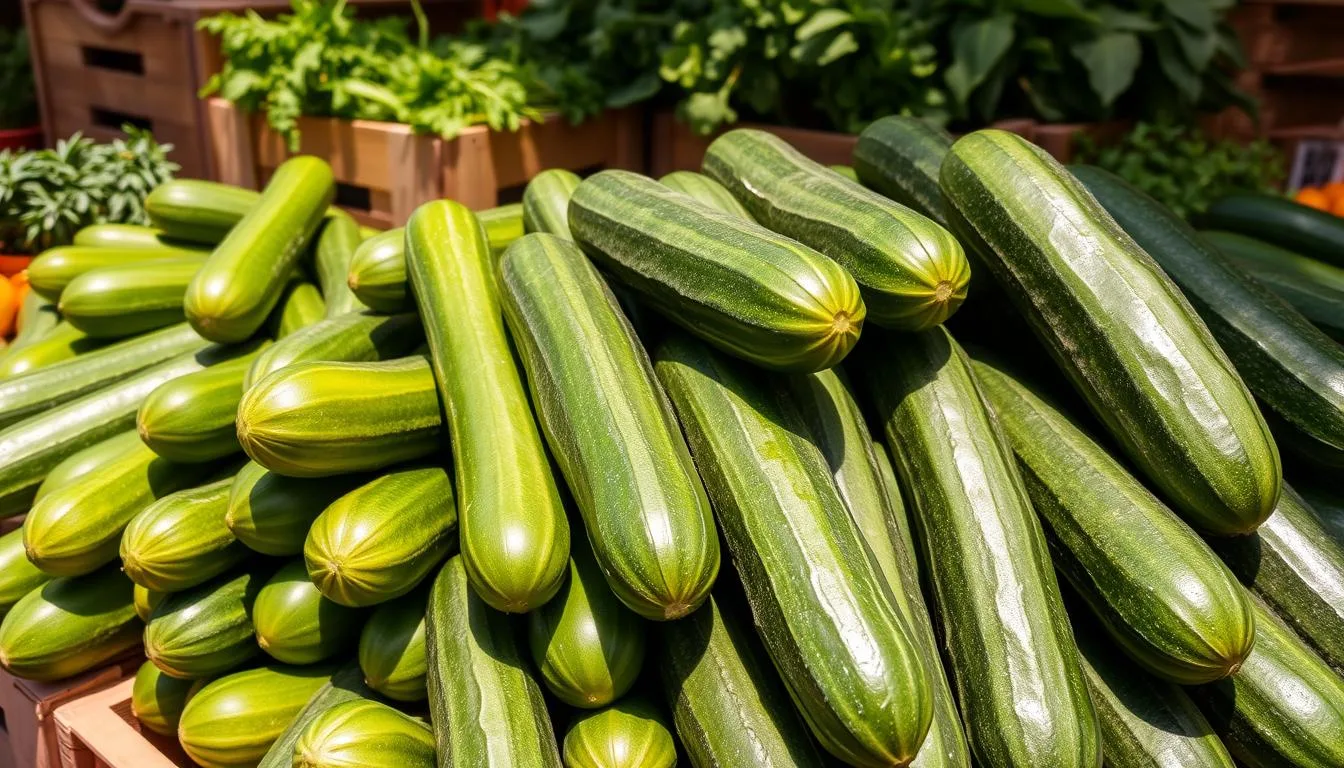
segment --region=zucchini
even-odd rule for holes
[[[97,349],[105,345],[107,340],[92,338],[67,322],[58,322],[39,338],[21,346],[16,343],[11,345],[0,359],[0,379],[6,379],[35,371]],[[0,382],[1,386],[7,382]]]
[[[152,270],[151,265],[194,262],[202,264],[207,254],[199,251],[182,248],[161,247],[153,249],[93,247],[70,245],[48,249],[32,260],[28,268],[30,286],[35,294],[54,302],[61,300],[67,287],[77,279],[91,272],[132,267],[144,270]]]
[[[726,187],[708,176],[692,171],[675,171],[661,177],[658,182],[689,197],[702,204],[739,217],[745,220],[754,222],[755,220],[747,210]]]
[[[15,317],[15,334],[4,349],[0,351],[0,378],[15,375],[41,365],[50,359],[50,355],[39,355],[35,357],[22,356],[24,361],[16,365],[10,362],[11,357],[28,347],[32,346],[53,332],[60,322],[60,317],[55,305],[32,291],[28,291],[21,302]]]
[[[999,130],[980,130],[958,140],[943,163],[940,181],[952,230],[979,255],[1058,364],[1128,456],[1196,528],[1222,536],[1249,533],[1269,516],[1280,493],[1281,471],[1277,449],[1247,389],[1214,339],[1172,282],[1070,173],[1043,151],[1018,136]]]
[[[377,312],[388,313],[406,312],[415,308],[414,299],[410,296],[406,273],[405,255],[405,231],[401,228],[396,228],[375,235],[361,242],[351,258],[347,280],[348,287],[360,302]]]
[[[433,580],[427,612],[428,694],[440,768],[561,768],[560,756],[543,695],[524,662],[524,650],[519,647],[511,617],[490,608],[470,585],[461,555],[451,557]]]
[[[941,225],[904,206],[887,199],[813,161],[774,134],[752,129],[735,129],[716,138],[705,153],[704,172],[728,188],[758,221],[776,232],[794,238],[836,260],[853,275],[860,288],[871,321],[885,327],[913,331],[929,328],[951,317],[965,299],[972,272],[961,246]]]
[[[137,430],[145,444],[162,457],[179,462],[204,462],[227,457],[240,451],[235,424],[237,408],[242,398],[244,377],[258,355],[254,352],[197,372],[191,373],[165,383],[149,394],[137,412]]]
[[[497,256],[516,240],[525,234],[523,203],[513,203],[487,209],[477,212],[477,218],[484,228],[492,253]]]
[[[1207,228],[1231,231],[1264,240],[1308,257],[1344,268],[1344,223],[1339,217],[1276,195],[1243,193],[1228,196],[1210,206],[1202,218],[1202,225]]]
[[[192,179],[177,179],[160,184],[147,195],[144,204],[146,212],[151,222],[164,238],[210,246],[214,246],[222,242],[233,228],[253,209],[259,207],[264,198],[254,190],[215,182]],[[282,196],[272,196],[267,203],[284,205],[286,198]]]
[[[1344,349],[1282,300],[1233,265],[1172,212],[1116,176],[1099,168],[1081,167],[1072,170],[1114,218],[1181,288],[1253,394],[1283,425],[1279,442],[1296,447],[1323,463],[1344,467]]]
[[[354,607],[370,606],[404,595],[433,572],[457,546],[457,518],[450,475],[440,466],[396,468],[339,498],[324,510],[311,525],[303,550],[308,576],[324,596],[343,606]]]
[[[1344,545],[1344,500],[1337,491],[1332,491],[1320,485],[1308,484],[1297,487],[1296,491],[1315,513],[1317,519],[1335,542]]]
[[[650,628],[617,599],[605,582],[602,571],[583,536],[572,541],[568,579],[555,598],[528,615],[528,637],[531,656],[541,680],[554,696],[569,705],[585,709],[603,707],[618,699],[631,689],[640,673],[645,655],[645,634]]]
[[[656,369],[674,404],[746,591],[759,632],[796,705],[825,749],[854,766],[904,766],[914,758],[930,727],[932,708],[931,678],[908,623],[900,614],[840,496],[821,451],[806,437],[807,427],[797,406],[753,371],[684,335],[667,338],[656,352]]]
[[[326,665],[300,667],[274,664],[231,674],[208,683],[188,702],[182,713],[177,731],[180,744],[191,759],[204,768],[248,768],[257,764],[312,698],[331,679],[333,668]]]
[[[365,308],[351,290],[347,283],[351,260],[356,249],[363,240],[358,223],[344,212],[337,209],[329,212],[317,238],[314,257],[314,269],[325,305],[324,315],[329,318],[360,310]]]
[[[83,576],[55,578],[28,593],[11,608],[0,624],[0,665],[13,676],[44,682],[57,680],[81,673],[105,663],[136,647],[140,643],[141,625],[132,603],[132,583],[111,566]]]
[[[354,699],[326,709],[311,720],[305,727],[294,747],[293,768],[434,768],[436,755],[433,732],[422,720],[408,716],[384,704],[367,699]]]
[[[566,768],[670,768],[677,763],[677,749],[671,734],[657,709],[640,697],[629,697],[598,711],[583,714],[575,720],[566,733],[563,742],[563,757]]]
[[[812,249],[748,221],[707,206],[640,175],[622,171],[603,171],[583,181],[570,203],[570,229],[587,254],[650,307],[724,351],[769,369],[808,372],[830,367],[842,360],[859,337],[866,311],[855,282],[844,269]]]
[[[321,321],[325,316],[325,303],[317,287],[306,280],[292,280],[286,287],[268,322],[272,335],[278,339],[282,339],[302,329]]]
[[[131,450],[138,450],[141,446],[141,441],[135,430],[129,430],[84,449],[70,456],[51,470],[38,489],[34,501],[40,500],[46,495],[95,470],[104,464]]]
[[[198,244],[182,241],[176,241],[166,237],[161,231],[149,226],[130,224],[103,223],[85,226],[75,233],[72,244],[76,246],[94,246],[102,248],[120,248],[146,250],[158,250],[168,248],[195,250],[207,250],[212,245]]]
[[[258,200],[219,243],[186,290],[185,315],[202,336],[221,343],[242,341],[256,333],[281,297],[293,271],[334,196],[333,174],[326,162],[313,156],[296,156],[279,165]],[[155,219],[155,224],[176,236],[184,236],[164,227],[165,220]],[[147,199],[146,208],[156,216]]]
[[[357,699],[370,698],[376,695],[363,684],[357,666],[351,661],[336,670],[329,681],[317,690],[267,751],[257,768],[292,768],[295,745],[309,722],[326,710],[343,702]]]
[[[240,542],[252,550],[265,555],[289,556],[302,554],[305,539],[312,523],[329,504],[369,479],[360,475],[341,475],[336,477],[316,479],[289,478],[276,474],[254,462],[248,462],[238,472],[230,489],[224,521],[226,526]]]
[[[911,502],[923,563],[942,625],[947,660],[974,759],[984,765],[1100,766],[1100,737],[1044,536],[1014,464],[1011,449],[981,397],[964,352],[946,331],[939,329],[916,335],[883,337],[867,361],[867,386],[889,440],[898,476]]]
[[[832,164],[826,167],[830,170],[852,181],[858,182],[859,179],[853,166],[840,164]]]
[[[552,234],[528,235],[510,247],[498,265],[502,302],[511,337],[518,347],[544,436],[574,495],[596,557],[613,593],[630,609],[651,620],[673,620],[695,610],[707,596],[719,570],[719,545],[710,505],[666,395],[657,382],[646,352],[599,274],[577,246]]]
[[[175,737],[181,714],[191,696],[203,686],[204,681],[178,679],[164,673],[149,660],[140,666],[134,679],[131,698],[131,712],[142,725],[161,735]]]
[[[569,546],[569,527],[551,469],[506,334],[484,229],[469,209],[449,201],[436,201],[417,207],[407,226],[407,268],[427,336],[435,382],[446,415],[456,473],[462,561],[474,589],[491,607],[511,612],[527,612],[555,596],[565,575]]]
[[[132,519],[121,536],[120,556],[125,574],[137,584],[158,592],[175,592],[187,589],[225,572],[248,557],[250,553],[232,534],[223,522],[232,480],[231,476],[197,487],[173,492],[148,505]]]
[[[252,616],[258,643],[265,652],[278,661],[294,664],[313,664],[355,647],[364,616],[360,611],[340,605],[326,598],[309,579],[304,562],[300,557],[284,565],[261,587],[252,610]]]
[[[361,632],[358,648],[358,659],[365,683],[376,692],[390,699],[405,702],[418,702],[427,699],[426,678],[426,612],[430,584],[428,580],[407,594],[379,605],[369,617]]]
[[[573,239],[568,226],[568,205],[571,197],[581,181],[578,175],[566,169],[547,169],[538,174],[526,185],[522,200],[524,233],[547,233],[569,240]]]
[[[148,622],[155,607],[166,597],[167,593],[150,591],[139,585],[134,586],[133,601],[136,614],[143,622]]]
[[[22,598],[48,581],[53,577],[40,570],[27,559],[24,549],[21,529],[16,529],[0,536],[0,619]],[[642,637],[639,644],[642,651]]]
[[[388,317],[359,313],[350,313],[322,320],[285,337],[262,353],[248,372],[243,385],[248,390],[268,374],[296,363],[307,361],[358,362],[385,360],[409,354],[424,338],[418,317],[412,313],[395,315]]]
[[[853,162],[857,180],[870,189],[946,227],[945,203],[939,184],[940,167],[953,142],[951,135],[927,121],[909,116],[893,115],[876,120],[861,132],[853,150]]]
[[[1339,341],[1344,341],[1344,269],[1300,255],[1254,238],[1230,232],[1206,231],[1201,235],[1240,267],[1290,304],[1328,335]]]
[[[308,362],[289,366],[262,379],[244,394],[237,413],[237,434],[245,452],[257,463],[277,473],[293,477],[319,477],[371,470],[428,456],[442,446],[442,418],[430,366],[422,356],[375,363],[340,363]]]
[[[258,594],[274,567],[264,562],[222,575],[181,592],[165,595],[152,610],[144,632],[145,652],[150,661],[167,674],[182,679],[198,679],[224,674],[251,660],[261,652],[256,641],[251,615]]]

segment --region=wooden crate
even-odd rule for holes
[[[187,756],[175,738],[161,735],[143,727],[132,713],[131,702],[133,679],[127,679],[109,688],[80,698],[62,706],[55,713],[56,729],[59,741],[62,768],[191,768],[194,764]]]
[[[15,768],[60,768],[59,747],[53,713],[60,706],[89,693],[101,690],[132,675],[143,661],[143,655],[137,650],[104,667],[60,681],[44,683],[20,679],[0,669],[0,706],[8,733]]]
[[[1234,10],[1229,19],[1242,41],[1248,61],[1253,69],[1272,74],[1310,74],[1322,67],[1339,66],[1344,60],[1344,4],[1291,4],[1245,3]]]

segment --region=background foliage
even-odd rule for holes
[[[11,30],[0,26],[0,95],[0,129],[24,128],[38,124],[37,104],[34,81],[29,56],[29,44],[27,34],[23,28]]]

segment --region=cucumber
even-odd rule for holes
[[[374,693],[363,684],[358,667],[351,661],[335,671],[330,680],[316,691],[275,741],[260,762],[258,768],[292,768],[295,745],[308,724],[324,711],[345,701],[374,697]]]
[[[1091,705],[1044,536],[1015,466],[1011,449],[981,397],[964,352],[946,331],[937,329],[919,335],[881,337],[867,360],[867,386],[892,448],[898,476],[911,501],[923,563],[941,622],[947,660],[974,759],[984,765],[1100,766],[1101,757],[1096,715]]]
[[[833,164],[826,167],[830,170],[845,177],[850,180],[857,182],[859,181],[856,171],[851,165]]]
[[[131,701],[131,712],[142,725],[154,732],[166,736],[175,737],[181,713],[190,697],[204,685],[204,681],[178,679],[164,673],[150,661],[146,661],[139,668],[133,682]]]
[[[1296,491],[1310,507],[1319,521],[1335,542],[1344,545],[1344,499],[1337,491],[1333,492],[1324,486],[1311,484],[1297,486]]]
[[[726,187],[708,176],[692,171],[674,171],[660,178],[658,182],[688,196],[702,204],[739,217],[745,220],[754,222],[755,220],[747,210]]]
[[[280,298],[293,270],[318,227],[334,195],[333,173],[324,160],[311,156],[297,156],[279,165],[259,198],[217,246],[186,290],[185,312],[188,319],[203,337],[222,343],[241,341],[256,333]],[[173,235],[162,219],[155,219],[156,225]],[[148,200],[146,204],[152,218],[156,215]]]
[[[461,554],[449,559],[434,579],[429,598],[426,633],[429,703],[440,768],[558,768],[562,765],[543,695],[528,669],[510,617],[489,607],[470,584]]]
[[[492,607],[510,612],[527,612],[554,597],[565,574],[569,547],[569,526],[506,334],[484,229],[469,209],[449,201],[435,201],[418,207],[407,225],[407,268],[427,336],[435,382],[446,417],[456,471],[461,559],[475,591]]]
[[[137,430],[144,443],[162,457],[179,462],[205,462],[226,457],[242,451],[236,435],[235,416],[243,394],[243,383],[246,373],[258,355],[258,351],[167,382],[150,393],[137,412]]]
[[[275,664],[234,673],[210,682],[194,695],[182,712],[178,728],[178,739],[187,755],[203,768],[241,768],[256,766],[310,700],[331,678],[333,670],[329,665],[304,666],[300,667]]]
[[[807,427],[799,408],[755,372],[682,334],[665,339],[656,354],[656,369],[675,406],[742,581],[760,634],[796,705],[825,749],[854,766],[904,766],[914,758],[930,727],[932,708],[931,678],[909,625],[901,616],[835,486],[822,452],[806,437]]]
[[[1338,267],[1344,267],[1344,223],[1339,217],[1276,195],[1244,193],[1228,196],[1210,206],[1202,218],[1202,226],[1212,229],[1226,230],[1254,237]]]
[[[1233,265],[1172,212],[1116,176],[1099,168],[1081,167],[1072,170],[1114,218],[1181,288],[1253,394],[1284,426],[1279,442],[1299,448],[1317,460],[1344,468],[1344,349],[1282,300]]]
[[[360,302],[377,312],[388,313],[404,312],[415,308],[414,299],[410,296],[406,273],[405,254],[405,231],[400,227],[377,234],[361,242],[352,256],[347,277],[347,285]]]
[[[1210,541],[1215,549],[1244,583],[1255,592],[1329,664],[1344,672],[1344,542],[1333,537],[1319,516],[1292,488],[1286,486],[1273,515],[1251,536]]]
[[[527,235],[508,249],[499,264],[502,302],[511,337],[518,347],[544,436],[575,497],[598,563],[613,593],[631,610],[653,620],[674,620],[696,609],[706,598],[719,570],[719,544],[709,502],[667,398],[656,380],[647,353],[598,273],[576,245],[551,234]]]
[[[939,184],[940,167],[954,140],[949,133],[922,119],[906,116],[893,115],[876,120],[861,132],[853,150],[853,162],[857,180],[870,189],[946,227],[945,203]]]
[[[166,597],[167,593],[150,591],[139,585],[134,586],[133,601],[136,614],[143,622],[148,622],[155,607]]]
[[[911,522],[899,489],[899,485],[890,456],[890,451],[881,442],[874,442],[874,455],[879,471],[879,475],[893,512],[892,516],[888,518],[889,527],[896,531],[899,538],[904,544],[911,563],[917,573],[921,573],[916,555],[918,550],[913,537]]]
[[[528,637],[531,656],[541,680],[554,696],[569,705],[585,709],[603,707],[618,699],[631,689],[640,673],[645,655],[645,634],[650,628],[612,594],[584,537],[576,537],[572,544],[568,579],[555,598],[528,615]]]
[[[33,344],[48,334],[59,324],[60,320],[55,304],[32,291],[28,291],[22,300],[15,316],[15,334],[7,346],[0,354],[0,377],[11,375],[28,370],[26,365],[16,370],[7,362],[7,358],[17,352]]]
[[[327,708],[308,723],[294,746],[293,768],[434,768],[436,752],[433,733],[427,724],[384,704],[367,699],[356,699]]]
[[[360,310],[365,308],[351,290],[347,283],[351,260],[356,249],[363,239],[356,221],[341,210],[332,210],[328,215],[317,238],[314,259],[314,269],[325,305],[324,315],[329,318]]]
[[[725,132],[710,145],[704,159],[704,172],[728,188],[758,221],[776,232],[794,238],[836,260],[853,275],[860,288],[871,322],[885,327],[913,331],[929,328],[951,317],[965,299],[972,271],[960,244],[938,223],[887,199],[805,157],[781,138],[755,129],[738,129]]]
[[[388,317],[359,313],[350,313],[322,320],[287,336],[261,354],[248,372],[244,382],[244,389],[249,389],[268,374],[290,365],[306,361],[359,362],[385,360],[409,354],[424,338],[418,317],[412,313],[395,315]]]
[[[209,344],[184,323],[117,343],[10,378],[0,380],[0,426],[9,426],[28,418],[48,414],[55,408],[78,398],[126,381],[127,377],[181,355],[206,348]]]
[[[362,625],[363,615],[360,611],[340,605],[326,598],[309,579],[303,559],[294,559],[283,566],[261,587],[251,613],[258,643],[265,652],[278,661],[293,664],[313,664],[354,648]]]
[[[477,212],[478,219],[484,228],[492,253],[498,256],[510,245],[525,234],[523,203],[514,203],[487,209]]]
[[[1203,231],[1202,236],[1255,279],[1284,299],[1328,335],[1339,341],[1344,341],[1344,269],[1309,258],[1254,238],[1230,232]]]
[[[418,702],[427,699],[426,678],[427,667],[425,634],[426,614],[430,584],[428,580],[409,593],[379,605],[369,617],[361,632],[358,648],[358,659],[365,683],[376,692],[390,699],[405,702]]]
[[[856,283],[845,270],[813,249],[732,215],[707,206],[638,174],[615,170],[601,172],[584,180],[570,201],[570,227],[584,251],[617,280],[635,292],[644,304],[726,352],[773,370],[808,372],[829,368],[842,360],[859,337],[866,311]]]
[[[629,697],[598,711],[586,713],[575,720],[566,733],[563,742],[563,757],[566,768],[670,768],[677,764],[677,749],[671,734],[657,709],[640,697]]]
[[[275,338],[282,339],[322,320],[325,316],[325,303],[317,287],[304,280],[293,280],[286,287],[270,317],[268,324]]]
[[[24,345],[12,344],[0,359],[0,379],[7,379],[38,370],[100,348],[106,345],[107,340],[92,338],[67,322],[58,322],[38,339]]]
[[[202,263],[207,255],[200,251],[182,248],[161,247],[153,249],[116,247],[117,248],[71,245],[49,249],[33,259],[28,268],[30,286],[35,294],[56,303],[64,297],[64,290],[74,281],[86,274],[103,270],[133,267],[152,271],[151,265],[193,262]]]
[[[578,175],[566,169],[548,169],[538,174],[526,185],[522,200],[524,233],[547,233],[569,240],[573,239],[568,226],[568,205],[571,197],[581,181]]]
[[[145,652],[150,661],[166,674],[183,679],[196,679],[216,676],[229,672],[259,655],[251,616],[258,593],[275,567],[263,562],[215,578],[181,592],[166,595],[152,610],[144,632]]]
[[[223,573],[250,556],[249,551],[232,534],[223,522],[233,479],[231,475],[223,479],[168,494],[148,505],[132,519],[121,536],[120,555],[125,573],[135,583],[153,591],[174,592],[188,589]]]
[[[44,682],[57,680],[84,672],[119,656],[137,646],[140,642],[141,626],[132,603],[132,583],[117,571],[114,565],[87,575],[53,579],[28,593],[11,608],[0,624],[0,665],[13,676]]]
[[[44,496],[93,471],[107,462],[131,450],[138,450],[142,444],[139,435],[133,430],[129,430],[77,452],[63,461],[51,470],[38,488],[34,501],[41,500]]]
[[[145,250],[158,250],[169,248],[207,251],[212,244],[200,244],[183,241],[176,241],[166,237],[160,230],[145,225],[105,223],[85,226],[75,233],[72,244],[76,246],[95,246],[101,248],[119,248]]]
[[[22,598],[50,580],[52,576],[41,571],[27,559],[23,546],[22,529],[16,529],[0,536],[0,619]],[[640,638],[640,647],[642,652],[642,638]]]
[[[151,222],[165,238],[210,246],[220,244],[233,228],[250,212],[262,204],[263,196],[250,189],[214,182],[192,179],[177,179],[160,184],[146,196],[144,206]],[[276,195],[267,200],[268,204],[285,204],[286,197]]]
[[[958,140],[943,163],[940,181],[952,230],[990,266],[991,273],[1125,453],[1193,526],[1211,534],[1236,535],[1252,531],[1271,514],[1282,483],[1278,452],[1262,417],[1229,360],[1177,288],[1074,177],[1046,153],[1018,136],[999,130],[980,130]]]
[[[305,539],[312,523],[329,504],[370,479],[358,474],[316,479],[288,478],[274,473],[254,462],[248,462],[238,472],[230,489],[224,521],[226,526],[240,542],[253,551],[266,555],[289,556],[302,554]]]
[[[324,596],[345,607],[371,606],[404,595],[434,571],[457,546],[457,517],[452,490],[452,479],[441,466],[396,468],[339,498],[314,520],[303,547],[308,576]]]
[[[319,477],[371,470],[427,456],[442,447],[442,418],[430,366],[423,356],[375,363],[334,363],[312,362],[296,364],[270,374],[248,390],[237,409],[237,434],[245,452],[257,463],[277,473],[293,477]]]

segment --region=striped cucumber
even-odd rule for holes
[[[1321,262],[1245,235],[1220,231],[1205,231],[1200,234],[1246,272],[1285,300],[1332,338],[1344,342],[1344,268]]]
[[[276,474],[254,462],[248,462],[238,472],[230,489],[224,520],[226,526],[240,542],[253,551],[271,556],[289,556],[302,554],[304,542],[312,522],[335,500],[367,481],[367,477],[356,474],[317,479],[291,478]]]
[[[1205,228],[1233,231],[1268,241],[1306,256],[1340,267],[1344,267],[1344,223],[1338,216],[1299,203],[1279,195],[1245,193],[1228,196],[1210,206],[1200,220]]]
[[[330,680],[316,691],[275,741],[262,759],[257,768],[292,768],[294,747],[307,725],[316,717],[326,710],[343,702],[357,699],[372,698],[375,694],[363,684],[357,664],[350,662],[337,669],[332,675]]]
[[[231,475],[220,480],[168,494],[148,505],[131,519],[121,537],[120,556],[126,575],[137,584],[155,592],[176,592],[190,588],[226,571],[250,556],[250,552],[232,535],[224,523],[230,487],[234,479]]]
[[[262,203],[264,197],[253,190],[215,182],[193,179],[176,179],[159,185],[145,198],[145,211],[163,238],[211,246],[221,243],[233,228],[251,211]],[[273,196],[266,203],[285,205],[285,197]]]
[[[673,738],[659,711],[647,701],[637,696],[623,699],[601,710],[581,715],[570,726],[563,739],[563,757],[566,768],[670,768],[677,763],[677,749]]]
[[[338,209],[330,212],[317,238],[314,257],[314,269],[325,305],[324,315],[329,318],[364,309],[363,305],[351,290],[347,283],[351,260],[362,240],[357,223],[347,214]]]
[[[516,240],[521,238],[526,232],[523,219],[524,211],[522,203],[513,203],[487,209],[477,212],[477,218],[484,228],[492,253],[497,256]]]
[[[1310,482],[1294,488],[1314,512],[1318,520],[1335,542],[1344,545],[1344,496],[1336,489],[1332,489],[1323,484]]]
[[[365,683],[375,691],[392,700],[407,702],[424,701],[427,697],[426,679],[427,667],[425,631],[430,582],[426,580],[411,592],[379,605],[369,617],[361,632],[358,648],[358,659]]]
[[[17,677],[44,682],[62,679],[94,668],[136,647],[140,643],[141,625],[132,603],[132,583],[117,571],[114,565],[84,576],[56,578],[29,592],[12,607],[0,623],[0,666]]]
[[[405,251],[405,231],[400,227],[377,234],[361,242],[351,258],[347,280],[348,287],[360,302],[377,312],[388,313],[406,312],[415,308],[414,298],[410,295],[406,276]]]
[[[719,544],[710,506],[670,404],[655,377],[647,353],[597,271],[576,245],[551,234],[527,235],[508,249],[499,266],[502,301],[511,337],[518,346],[544,436],[575,497],[596,558],[615,595],[632,610],[649,619],[672,620],[695,610],[706,598],[719,570]]]
[[[1049,155],[1017,136],[1000,130],[981,130],[957,140],[942,166],[941,182],[953,231],[982,259],[1055,360],[1133,462],[1196,528],[1222,536],[1252,532],[1272,511],[1281,489],[1281,470],[1277,449],[1245,385],[1198,316],[1153,260],[1115,222],[1088,191]]]
[[[930,727],[932,708],[931,678],[909,625],[901,615],[840,496],[821,451],[805,436],[808,430],[798,407],[755,372],[682,334],[667,338],[656,353],[656,371],[675,405],[743,584],[766,648],[815,736],[828,751],[855,766],[905,766],[914,758]]]
[[[197,764],[206,768],[240,768],[256,766],[310,700],[331,678],[333,670],[329,665],[293,666],[275,664],[234,673],[210,682],[192,697],[183,710],[178,727],[178,739],[186,754]]]
[[[72,245],[49,249],[33,259],[28,268],[29,282],[34,294],[56,302],[63,298],[65,289],[77,279],[90,272],[134,267],[140,270],[153,270],[151,265],[194,262],[203,263],[207,253],[191,249],[162,247],[157,249],[91,247]]]
[[[61,321],[57,323],[39,338],[22,345],[13,343],[0,358],[0,379],[6,379],[35,371],[97,349],[106,345],[108,340],[92,338],[69,323]],[[56,314],[53,306],[51,314]]]
[[[165,383],[151,393],[142,404],[137,414],[137,430],[145,444],[162,457],[179,462],[206,462],[236,454],[241,450],[236,434],[235,415],[243,394],[244,377],[263,346],[256,351]]]
[[[299,558],[284,565],[261,587],[252,610],[252,617],[258,643],[265,652],[278,661],[293,664],[312,664],[332,657],[355,646],[362,625],[363,615],[359,610],[339,605],[325,597],[309,579],[303,559]]]
[[[568,206],[570,199],[581,181],[580,177],[571,171],[562,169],[547,169],[538,174],[527,184],[523,194],[523,225],[525,233],[547,233],[569,240],[573,239],[568,226]]]
[[[660,178],[659,183],[688,196],[702,204],[739,217],[745,220],[755,222],[754,218],[726,187],[708,176],[692,171],[674,171]]]
[[[921,330],[941,323],[954,314],[966,296],[972,271],[960,244],[941,225],[910,209],[887,199],[813,161],[773,134],[753,129],[735,129],[720,136],[706,150],[703,171],[729,189],[762,224],[828,255],[851,273],[859,286],[872,323],[902,330]]]
[[[859,337],[866,311],[856,283],[844,269],[815,250],[738,217],[707,206],[640,175],[622,171],[604,171],[585,179],[571,200],[569,226],[584,251],[618,281],[637,293],[642,302],[724,351],[770,369],[807,372],[829,368],[844,358]]]
[[[136,614],[143,622],[148,622],[155,607],[166,597],[168,593],[154,592],[136,584],[133,593],[133,602]]]
[[[68,457],[50,471],[39,487],[34,499],[35,503],[46,495],[95,470],[104,464],[129,451],[141,449],[141,441],[135,430],[130,430],[94,444]]]
[[[131,699],[131,711],[138,721],[153,732],[166,736],[175,737],[181,714],[191,696],[204,685],[204,681],[178,679],[164,673],[149,660],[142,664],[134,678]]]
[[[569,547],[569,527],[544,448],[506,336],[492,262],[482,225],[467,208],[447,200],[424,204],[414,212],[407,227],[407,267],[429,343],[434,376],[447,421],[456,473],[462,563],[476,592],[493,608],[524,613],[546,602],[557,593],[565,573]]]
[[[285,289],[269,318],[268,325],[272,334],[278,339],[282,339],[318,322],[325,317],[325,303],[317,287],[306,280],[291,280]]]
[[[174,248],[194,250],[208,250],[213,244],[208,245],[174,240],[165,236],[160,230],[144,225],[106,223],[90,225],[82,228],[75,233],[72,244],[76,246],[94,246],[107,249],[116,248],[147,250],[159,250],[167,248]]]
[[[21,529],[16,529],[0,536],[0,619],[22,598],[50,580],[52,576],[40,570],[27,559],[24,549]]]
[[[893,513],[888,519],[888,526],[896,531],[899,540],[903,542],[910,561],[918,574],[919,564],[916,555],[918,549],[915,543],[910,519],[904,503],[891,459],[891,454],[884,444],[874,441],[874,455],[881,479]]]
[[[248,372],[244,382],[244,389],[249,389],[268,374],[287,366],[306,361],[360,362],[386,360],[408,354],[425,339],[418,318],[413,312],[388,317],[359,313],[349,313],[320,321],[287,336],[261,354]]]
[[[330,707],[312,719],[305,727],[294,747],[293,768],[435,768],[435,740],[430,726],[387,705],[368,699],[356,699]]]
[[[910,208],[943,226],[947,226],[944,198],[938,182],[941,164],[951,147],[954,140],[947,132],[922,119],[907,116],[893,115],[873,121],[859,136],[853,152],[854,171],[863,185],[894,201]]]
[[[224,674],[260,655],[251,616],[258,593],[275,568],[270,563],[262,562],[215,578],[181,592],[165,595],[151,612],[144,633],[145,652],[149,660],[168,675],[183,679],[200,679]]]

